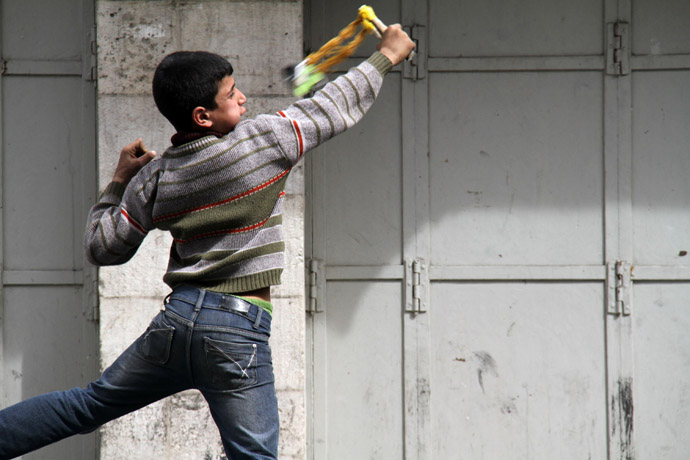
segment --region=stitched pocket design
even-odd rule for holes
[[[137,340],[137,349],[143,358],[152,363],[161,365],[167,363],[170,356],[170,352],[175,329],[174,327],[163,323],[159,324],[154,320],[144,334]]]
[[[257,384],[257,365],[258,353],[257,344],[247,343],[238,343],[219,341],[206,337],[205,342],[206,359],[212,382],[217,385],[219,390],[238,390]]]

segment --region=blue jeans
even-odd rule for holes
[[[146,332],[140,337],[94,382],[87,387],[37,396],[0,411],[0,459],[10,459],[73,435],[92,431],[107,422],[183,390],[198,389],[205,397],[220,433],[228,459],[277,459],[279,424],[269,340],[271,317],[261,308],[234,297],[190,287],[181,287],[174,290],[168,297],[162,311],[153,320]]]

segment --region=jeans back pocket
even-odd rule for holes
[[[169,359],[175,328],[160,321],[156,317],[146,331],[137,341],[137,350],[144,359],[152,363],[161,365],[166,364]]]
[[[211,381],[218,390],[239,390],[257,384],[257,364],[258,355],[257,344],[251,343],[236,343],[216,340],[206,337],[204,341],[207,367]]]

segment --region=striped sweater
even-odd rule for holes
[[[95,265],[113,265],[125,263],[133,256],[149,231],[156,228],[169,231],[173,238],[167,270],[163,280],[171,287],[187,284],[225,293],[239,293],[279,284],[283,266],[282,209],[285,183],[291,169],[306,152],[357,123],[372,105],[381,87],[383,76],[391,69],[391,62],[378,51],[366,61],[328,84],[311,98],[298,101],[283,111],[242,121],[224,137],[209,136],[169,149],[140,170],[126,187],[118,182],[110,183],[89,213],[85,239],[86,258]]]

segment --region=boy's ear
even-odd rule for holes
[[[193,109],[192,116],[192,120],[195,126],[201,128],[208,129],[212,127],[213,123],[210,117],[208,111],[203,107],[199,106]]]

